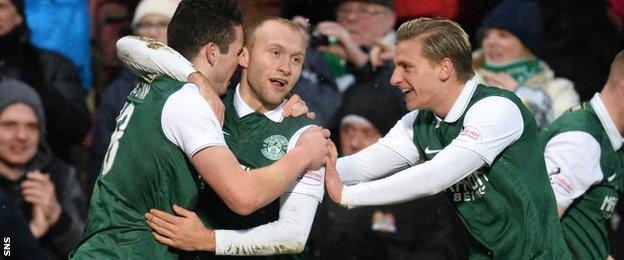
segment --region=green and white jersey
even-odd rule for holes
[[[529,111],[514,94],[508,91],[476,84],[469,80],[443,120],[429,111],[413,111],[404,116],[387,135],[375,144],[355,154],[338,161],[338,170],[344,182],[369,180],[366,182],[344,187],[341,202],[349,206],[384,205],[432,195],[444,190],[456,209],[469,237],[470,259],[498,258],[503,259],[568,259],[568,253],[556,211],[555,199],[546,176],[544,162],[539,149],[536,124]],[[366,166],[373,171],[356,166],[367,161],[374,161]],[[387,177],[383,174],[394,173]]]
[[[154,239],[143,215],[153,208],[172,213],[171,205],[176,204],[188,209],[195,209],[201,182],[189,159],[198,151],[206,147],[226,145],[217,119],[209,106],[200,95],[197,86],[178,81],[162,76],[149,81],[144,80],[132,91],[125,106],[117,120],[116,130],[112,136],[110,146],[105,158],[101,175],[96,182],[90,203],[89,213],[82,241],[69,257],[73,259],[178,259],[178,251],[161,244]]]
[[[236,255],[282,254],[273,256],[256,256],[252,258],[265,259],[302,259],[304,254],[283,254],[290,251],[295,241],[280,242],[290,233],[304,231],[306,239],[310,226],[304,227],[300,224],[294,225],[280,222],[291,218],[297,222],[312,224],[316,207],[322,200],[324,189],[324,173],[319,171],[310,171],[304,174],[277,200],[247,216],[241,216],[232,211],[214,191],[209,188],[201,195],[198,209],[198,213],[204,222],[217,230],[215,235],[217,248],[215,254],[202,254],[200,258],[232,258]],[[304,117],[282,117],[282,106],[263,114],[254,111],[242,100],[238,88],[229,90],[224,100],[226,110],[223,131],[226,142],[242,166],[247,170],[265,167],[275,162],[285,155],[289,149],[294,148],[299,137],[314,122]],[[302,204],[313,204],[312,210],[307,214],[299,214],[290,211],[300,211],[307,205],[295,205],[291,208],[286,204],[291,198],[293,193],[306,195],[307,200],[298,200]],[[253,242],[257,247],[247,247],[228,240],[244,241],[250,237],[260,241]],[[263,248],[270,244],[270,248]],[[273,229],[272,233],[266,232]]]
[[[487,165],[447,189],[446,193],[454,204],[470,236],[470,259],[490,258],[511,259],[560,259],[566,255],[565,246],[561,238],[561,228],[557,218],[554,198],[545,174],[545,166],[539,150],[536,124],[530,112],[512,92],[482,85],[471,88],[468,84],[463,90],[472,92],[467,100],[460,97],[455,105],[464,108],[459,114],[452,110],[444,120],[439,119],[430,111],[419,111],[413,124],[414,140],[422,159],[431,160],[436,156],[435,150],[443,149],[451,143],[467,148],[482,156]],[[517,127],[513,121],[493,122],[488,117],[497,119],[492,109],[507,109],[512,107],[519,110],[522,122],[520,132],[505,128]],[[521,134],[513,142],[505,136],[505,132]],[[513,117],[516,113],[510,113],[508,117]]]
[[[571,109],[556,120],[541,133],[541,140],[544,147],[544,156],[549,176],[559,207],[567,209],[561,219],[565,239],[574,258],[579,259],[606,259],[610,252],[609,234],[611,219],[615,207],[624,187],[624,171],[617,152],[622,146],[622,138],[619,132],[597,93],[589,103],[584,103]]]

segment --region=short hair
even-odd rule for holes
[[[267,22],[271,21],[275,21],[291,29],[300,33],[303,40],[306,40],[301,27],[292,21],[281,17],[273,16],[268,16],[262,18],[247,25],[244,30],[244,34],[245,36],[244,41],[246,46],[249,47],[252,45],[255,32]]]
[[[608,81],[615,81],[624,79],[624,50],[621,50],[615,57],[612,63],[611,64],[610,71],[608,79]]]
[[[168,28],[168,45],[187,59],[192,60],[203,46],[211,42],[215,43],[221,52],[227,53],[230,45],[236,38],[235,26],[242,25],[243,14],[239,5],[234,0],[182,0],[173,16]]]
[[[452,59],[457,75],[458,80],[462,81],[466,81],[470,79],[474,76],[474,72],[471,66],[472,59],[471,46],[468,36],[459,24],[447,19],[441,18],[419,18],[403,23],[397,31],[397,42],[400,42],[413,39],[421,40],[424,46],[423,51],[425,56],[432,62],[439,62],[446,58]]]

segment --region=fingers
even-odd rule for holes
[[[154,217],[152,216],[154,215],[148,216],[148,212],[145,217],[146,217],[148,226],[150,226],[151,229],[159,234],[160,234],[167,237],[172,237],[172,233],[170,229],[168,228],[173,228],[171,224]]]
[[[151,209],[148,214],[150,214],[154,216],[155,217],[172,224],[177,224],[182,219],[179,217],[177,217],[166,212],[154,209]]]
[[[174,204],[173,207],[174,212],[179,215],[186,217],[194,217],[197,215],[192,211],[190,211]]]
[[[316,114],[313,112],[308,112],[307,114],[306,112],[306,117],[313,120],[316,118]]]
[[[159,234],[155,232],[152,232],[153,237],[158,241],[163,244],[169,246],[174,246],[174,242],[170,239]]]

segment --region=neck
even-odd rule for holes
[[[436,98],[435,106],[432,106],[431,110],[434,114],[440,118],[444,119],[448,114],[460,95],[465,85],[465,82],[459,82],[454,80],[450,80],[439,86],[443,89]]]
[[[617,100],[617,93],[611,93],[611,89],[618,89],[615,87],[611,87],[606,86],[600,93],[599,97],[603,103],[610,117],[613,121],[619,131],[621,135],[624,135],[624,108],[621,104],[621,100]]]
[[[265,113],[277,107],[277,105],[265,104],[261,98],[259,93],[258,93],[251,87],[248,76],[248,72],[245,68],[242,73],[241,77],[240,86],[240,95],[243,101],[252,109],[257,112],[261,113]]]
[[[201,58],[200,54],[193,59],[192,63],[194,68],[204,76],[206,80],[208,85],[213,91],[219,95],[223,95],[222,94],[218,88],[217,84],[215,84],[215,76],[213,75],[214,71],[213,66],[212,66],[207,62],[205,58]],[[200,93],[202,90],[202,88],[200,88]]]
[[[19,166],[13,166],[6,164],[1,158],[0,160],[0,174],[12,181],[19,179],[23,172],[23,167]]]

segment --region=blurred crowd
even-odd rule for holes
[[[624,0],[591,1],[577,0],[453,0],[437,1],[415,0],[238,0],[246,12],[246,23],[268,15],[276,15],[291,19],[305,31],[310,43],[300,78],[293,91],[305,101],[310,110],[316,112],[318,124],[330,129],[341,155],[350,155],[376,142],[407,112],[401,91],[389,84],[394,67],[395,29],[404,21],[419,17],[444,17],[457,21],[469,32],[474,47],[473,64],[477,82],[513,91],[533,113],[538,126],[543,128],[569,108],[589,99],[605,84],[612,59],[624,46]],[[115,120],[139,77],[118,63],[115,50],[116,39],[129,34],[152,38],[167,43],[167,28],[179,0],[0,0],[0,235],[22,238],[26,242],[13,246],[27,258],[65,258],[80,240],[92,187],[99,174],[115,125]],[[347,210],[327,201],[320,207],[310,236],[307,254],[314,259],[463,259],[467,258],[466,245],[455,211],[442,195],[396,205]],[[612,231],[612,256],[624,258],[624,223],[614,216]],[[618,215],[624,217],[624,207],[620,201]]]

